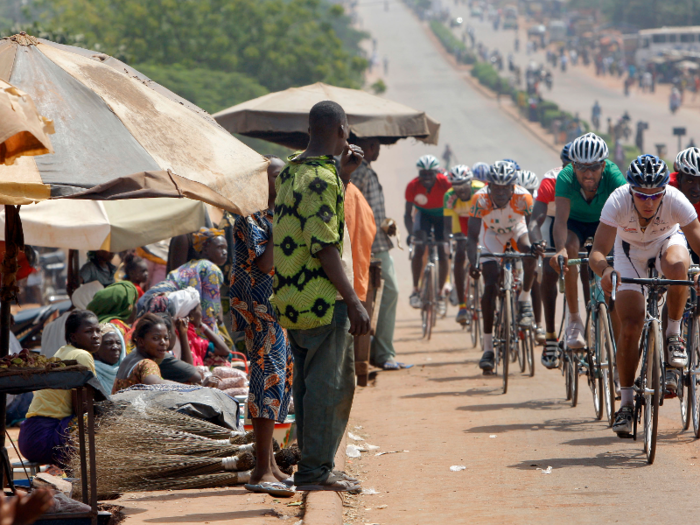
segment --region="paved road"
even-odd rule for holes
[[[649,122],[649,128],[645,135],[645,150],[656,153],[654,144],[661,143],[666,144],[668,149],[667,158],[674,159],[678,147],[677,138],[672,135],[672,127],[686,126],[688,133],[681,144],[684,148],[690,137],[694,137],[696,142],[700,141],[700,112],[695,108],[681,108],[676,115],[671,114],[668,105],[668,99],[662,96],[637,93],[634,87],[629,97],[625,97],[620,82],[609,77],[596,78],[592,73],[592,66],[587,71],[581,64],[577,67],[569,67],[567,73],[562,73],[559,69],[553,70],[554,81],[552,91],[543,90],[544,97],[557,103],[561,108],[573,113],[577,113],[589,122],[594,101],[598,100],[603,110],[601,125],[607,131],[606,119],[610,117],[615,121],[627,110],[633,120],[634,126],[639,119]],[[505,58],[512,52],[516,62],[521,67],[523,74],[529,62],[533,60],[540,64],[545,63],[545,55],[543,51],[528,56],[525,51],[526,34],[523,27],[520,31],[520,53],[514,53],[515,31],[494,31],[490,23],[469,18],[467,8],[461,5],[453,9],[456,16],[463,16],[466,22],[475,28],[478,42],[482,42],[490,49],[499,49]],[[662,85],[660,91],[667,92],[669,87]],[[633,126],[632,143],[636,129]],[[688,94],[688,102],[692,98],[692,94]]]
[[[371,453],[351,462],[350,469],[361,477],[365,488],[376,489],[377,494],[346,498],[346,523],[414,524],[511,523],[601,523],[624,522],[649,523],[672,519],[695,520],[700,449],[689,433],[679,434],[678,402],[673,400],[661,410],[662,426],[656,464],[645,465],[641,443],[620,440],[601,422],[595,421],[589,391],[582,390],[580,405],[573,410],[563,399],[563,380],[558,372],[546,371],[539,363],[534,379],[514,374],[507,396],[498,395],[499,379],[484,378],[476,366],[481,350],[471,347],[467,337],[450,318],[439,321],[432,342],[420,341],[418,314],[406,305],[411,284],[406,254],[394,250],[401,291],[396,340],[400,360],[415,363],[415,369],[379,374],[374,385],[357,392],[350,430],[384,451],[410,451],[378,457]],[[425,110],[444,124],[439,148],[404,142],[384,150],[376,166],[385,189],[389,215],[401,219],[405,184],[415,173],[413,163],[422,152],[441,153],[446,141],[468,162],[511,156],[540,173],[557,163],[556,155],[500,112],[494,102],[473,91],[435,50],[420,24],[398,0],[391,0],[389,13],[377,0],[360,0],[359,10],[366,28],[377,38],[379,56],[389,56],[388,97]],[[465,471],[450,472],[452,465],[465,465]],[[541,471],[551,466],[551,475]]]

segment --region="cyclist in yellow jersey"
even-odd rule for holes
[[[454,265],[454,277],[459,303],[459,310],[455,321],[462,324],[468,323],[468,314],[466,306],[466,267],[467,257],[466,250],[467,246],[466,239],[468,232],[469,202],[473,194],[484,187],[485,183],[475,179],[471,169],[463,164],[452,167],[448,175],[448,179],[453,187],[445,193],[443,210],[445,226],[445,236],[453,235],[456,241]]]

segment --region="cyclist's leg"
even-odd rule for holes
[[[447,243],[438,246],[439,272],[438,271],[439,283],[439,292],[442,294],[449,272],[449,267],[450,263],[449,258],[449,247]],[[429,220],[431,225],[434,236],[436,242],[445,242],[444,227],[444,220],[443,216],[439,216],[435,217],[431,216]]]
[[[578,349],[585,347],[584,330],[583,321],[579,313],[578,279],[579,275],[577,266],[571,266],[565,277],[565,292],[567,305],[569,312],[567,321],[566,340],[566,345],[570,348]],[[571,259],[578,258],[578,253],[587,236],[582,230],[580,222],[569,219],[568,226],[569,227],[566,246],[568,257]]]
[[[519,316],[519,324],[526,327],[532,326],[534,319],[532,305],[531,291],[534,283],[537,259],[533,258],[522,258],[523,270],[523,286],[518,298],[519,306],[518,312]],[[522,253],[530,253],[531,245],[527,229],[524,233],[519,229],[514,232],[517,242],[517,249]]]
[[[454,274],[455,284],[459,305],[459,311],[457,315],[457,322],[463,322],[467,320],[468,314],[466,308],[466,302],[467,292],[465,284],[466,282],[466,263],[467,259],[466,252],[466,238],[463,236],[456,236],[456,242],[454,258]]]
[[[493,337],[493,328],[495,312],[496,296],[498,292],[498,285],[499,270],[498,263],[493,260],[482,262],[482,277],[484,280],[484,288],[481,300],[483,327],[483,348],[484,352],[479,365],[483,370],[492,370],[494,366]]]
[[[667,361],[673,368],[683,368],[687,362],[687,354],[684,341],[681,337],[681,322],[689,291],[687,286],[670,286],[667,293],[668,321],[665,334],[668,357]],[[668,279],[681,280],[687,280],[688,270],[690,263],[690,259],[684,237],[677,234],[666,241],[662,247],[658,265],[661,274]]]
[[[424,265],[424,257],[426,249],[426,245],[424,244],[427,240],[430,229],[430,223],[424,220],[425,215],[419,212],[415,215],[413,236],[418,242],[414,242],[414,248],[413,257],[411,261],[411,266],[413,282],[413,291],[409,299],[410,303],[413,308],[420,308],[422,306],[419,287]]]

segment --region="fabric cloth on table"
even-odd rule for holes
[[[87,309],[93,312],[97,315],[100,323],[106,323],[115,320],[119,320],[125,323],[131,318],[138,299],[138,292],[136,286],[132,283],[128,281],[121,281],[108,286],[103,290],[96,293],[91,302],[87,305]]]
[[[145,378],[151,375],[155,375],[159,378],[162,378],[160,368],[156,362],[148,358],[141,356],[139,351],[134,351],[126,358],[120,367],[112,389],[112,394],[116,394],[123,389],[130,387],[137,384],[143,384]],[[133,359],[128,363],[129,358],[138,355],[138,358]],[[124,366],[125,362],[128,365]]]
[[[103,362],[98,359],[94,359],[95,365],[95,369],[96,375],[102,386],[105,393],[111,393],[121,362],[126,358],[126,345],[122,333],[115,325],[108,323],[103,327],[102,332],[103,335],[107,333],[116,333],[119,339],[121,347],[121,353],[117,362],[113,365]]]
[[[63,419],[73,414],[73,410],[71,390],[63,390],[45,389],[34,392],[34,397],[27,413],[27,418],[39,416],[59,419]],[[88,368],[95,374],[95,366],[93,356],[88,352],[84,350],[76,348],[70,345],[65,345],[56,352],[55,356],[63,360],[77,360],[78,364]]]
[[[277,193],[273,223],[274,237],[274,260],[275,274],[273,280],[274,293],[272,300],[279,324],[288,329],[309,329],[329,324],[332,320],[337,291],[323,270],[317,253],[326,247],[335,246],[343,256],[345,224],[344,199],[344,188],[332,156],[313,157],[301,159],[299,153],[290,156],[286,165],[276,180]]]
[[[65,460],[65,446],[71,425],[77,422],[77,418],[72,415],[61,419],[38,416],[25,419],[20,425],[18,444],[20,452],[26,460],[44,465],[48,464],[57,465],[63,467]]]
[[[171,282],[180,290],[190,287],[194,288],[199,292],[202,309],[202,321],[217,334],[219,332],[217,321],[221,311],[220,287],[223,281],[223,274],[216,264],[206,259],[200,259],[189,262],[169,273],[167,279]]]
[[[353,338],[348,332],[350,325],[345,302],[336,302],[332,319],[330,324],[307,330],[289,330],[289,337],[294,357],[294,375],[293,390],[298,441],[302,457],[293,481],[297,485],[324,481],[334,468],[334,458],[348,423],[355,387],[355,369],[353,347]]]
[[[194,287],[188,287],[183,290],[172,292],[166,296],[172,308],[173,312],[173,317],[178,318],[183,318],[188,316],[189,314],[201,301],[199,293]]]
[[[386,218],[385,204],[385,200],[382,186],[379,181],[377,174],[366,160],[363,160],[362,164],[352,173],[352,182],[362,193],[373,212],[377,231],[372,247],[372,253],[391,250],[393,246],[391,239],[381,227],[382,224]]]
[[[361,301],[366,301],[369,282],[369,275],[372,247],[377,229],[372,210],[360,191],[351,181],[346,187],[345,206],[346,225],[350,237],[353,265],[354,290]]]
[[[237,216],[233,224],[234,254],[235,254],[229,294],[234,329],[244,332],[249,359],[250,381],[247,409],[250,418],[263,418],[282,422],[286,419],[290,402],[293,368],[291,350],[286,332],[276,321],[269,298],[272,293],[272,273],[266,274],[259,269],[255,261],[263,254],[272,235],[272,213],[268,210],[247,217]]]

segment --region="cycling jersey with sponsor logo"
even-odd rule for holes
[[[498,234],[508,234],[520,229],[518,225],[525,225],[525,217],[531,215],[533,208],[533,199],[531,194],[523,187],[515,185],[513,195],[508,203],[502,208],[495,208],[488,192],[488,187],[483,188],[474,194],[469,202],[468,216],[482,219],[484,228]]]

